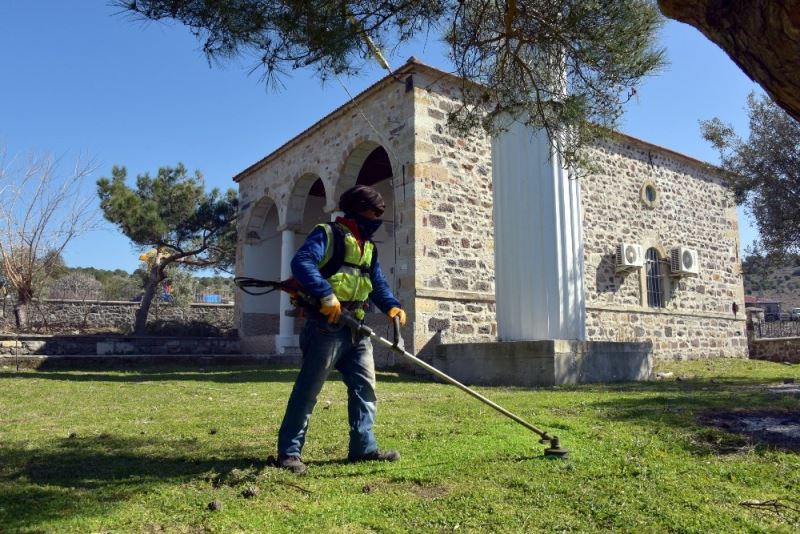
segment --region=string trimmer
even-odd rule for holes
[[[441,379],[453,385],[536,434],[540,437],[540,443],[549,445],[544,452],[545,456],[563,458],[568,457],[568,450],[561,447],[558,436],[552,436],[451,377],[408,352],[404,350],[400,329],[399,317],[393,317],[393,342],[380,336],[370,328],[354,317],[347,310],[343,310],[338,323],[351,328],[356,334],[370,338],[372,342],[391,350],[415,365],[422,368]],[[289,294],[294,305],[302,309],[316,311],[320,308],[316,300],[303,292],[301,286],[293,279],[283,282],[267,281],[244,277],[236,277],[233,282],[243,291],[251,295],[263,295],[276,291],[282,291]]]

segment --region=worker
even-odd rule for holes
[[[395,450],[379,450],[373,430],[377,407],[375,387],[376,383],[372,344],[368,337],[356,335],[348,327],[337,324],[343,308],[347,309],[356,319],[363,320],[368,299],[392,320],[397,316],[402,326],[406,321],[406,315],[391,290],[381,269],[375,245],[370,239],[381,226],[385,204],[380,194],[369,186],[357,185],[342,193],[338,206],[345,214],[331,223],[316,225],[291,261],[293,275],[308,295],[320,301],[319,313],[310,312],[300,336],[302,364],[289,399],[278,437],[278,465],[297,474],[306,473],[306,467],[301,458],[310,417],[325,380],[333,368],[340,372],[348,391],[348,415],[350,431],[348,460],[352,462],[369,460],[398,461],[401,455]]]

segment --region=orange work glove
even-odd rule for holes
[[[405,327],[406,321],[406,313],[402,309],[397,307],[392,307],[387,313],[387,315],[391,321],[395,316],[399,316],[400,325]]]
[[[341,313],[341,305],[335,294],[331,293],[331,294],[319,300],[321,305],[320,312],[327,317],[327,322],[330,324],[334,324],[338,323]]]

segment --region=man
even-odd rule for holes
[[[388,285],[377,258],[377,249],[370,239],[381,225],[385,204],[380,194],[370,187],[358,185],[341,194],[339,206],[344,215],[333,223],[317,225],[291,261],[292,272],[307,294],[318,299],[321,305],[319,313],[310,313],[300,337],[300,344],[303,355],[302,366],[289,399],[278,437],[278,464],[299,475],[307,471],[301,455],[311,414],[326,378],[333,368],[339,370],[348,389],[348,412],[350,435],[348,461],[369,460],[396,461],[400,458],[398,451],[379,451],[373,428],[376,412],[375,375],[371,340],[365,337],[354,337],[350,329],[337,324],[343,307],[362,320],[368,298],[392,320],[396,316],[405,324],[406,316]]]

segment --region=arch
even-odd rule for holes
[[[278,209],[275,203],[269,196],[265,195],[255,203],[251,209],[245,226],[244,239],[244,244],[256,244],[267,237],[263,235],[264,226],[271,209]]]
[[[340,167],[339,177],[335,185],[334,196],[337,201],[342,192],[359,183],[366,185],[371,185],[392,177],[395,172],[395,162],[393,162],[389,153],[382,144],[373,140],[362,138],[350,145],[348,154]],[[364,169],[376,164],[384,167],[377,177],[367,176]]]
[[[318,173],[312,172],[304,172],[295,179],[291,188],[286,207],[285,219],[283,223],[286,227],[298,230],[303,226],[303,222],[305,218],[305,209],[310,196],[317,197],[320,186],[322,189],[322,203],[327,205],[327,190],[329,189]]]
[[[280,267],[281,234],[279,230],[279,207],[270,196],[264,195],[251,209],[244,228],[244,234],[238,244],[236,270],[237,275],[266,280],[280,280]],[[279,316],[279,300],[276,295],[254,296],[237,292],[240,314],[238,329],[245,336],[269,334],[277,331],[277,323]]]

